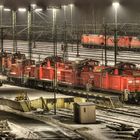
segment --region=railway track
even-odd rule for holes
[[[17,126],[18,127],[14,129],[18,129],[17,133],[18,133],[19,136],[18,136],[20,139],[24,139],[24,135],[25,137],[25,139],[35,139],[46,140],[46,139],[51,140],[49,139],[56,140],[56,139],[65,140],[63,139],[70,140],[71,138],[72,137],[68,137],[66,134],[65,136],[65,132],[64,132],[58,127],[51,126],[50,124],[46,124],[38,120],[36,120],[29,118],[14,114],[15,113],[0,110],[0,120],[7,120],[11,122]],[[23,131],[20,133],[22,133],[21,138],[20,138],[20,134],[19,131]],[[30,137],[33,135],[35,137]],[[68,133],[67,131],[66,133]],[[8,137],[7,139],[9,139]],[[11,140],[13,140],[12,138]]]
[[[103,128],[102,133],[106,133],[106,137],[107,136],[109,140],[110,139],[129,140],[136,140],[138,138],[135,134],[138,130],[140,127],[140,123],[138,122],[132,122],[131,120],[127,120],[123,118],[118,118],[110,115],[104,114],[108,111],[104,112],[101,111],[103,110],[96,110],[96,123],[94,124],[89,124],[91,125],[84,124],[84,128],[89,129],[91,128],[95,130],[97,126],[97,130],[98,129],[97,125],[103,125],[102,130]],[[60,110],[57,110],[57,117],[54,118],[64,123],[70,122],[74,120],[73,118],[74,118],[73,114],[75,114],[70,110],[62,109],[58,109]],[[82,124],[81,128],[83,126]],[[91,130],[90,133],[92,132]],[[119,113],[118,115],[120,115]],[[134,117],[133,119],[135,119]],[[76,131],[76,128],[75,129]]]
[[[140,120],[140,117],[135,115],[133,115],[133,113],[126,114],[123,116],[119,117],[118,116],[123,114],[123,110],[122,112],[120,111],[121,112],[116,112],[115,108],[114,111],[114,113],[113,111],[111,112],[112,114],[109,114],[107,109],[106,111],[101,110],[97,110],[96,113],[96,117],[97,119],[95,120],[102,122],[107,123],[105,124],[110,124],[114,123],[119,124],[123,124],[128,125],[134,128],[135,130],[140,128],[140,122],[137,120]],[[61,115],[59,116],[66,118],[73,119],[73,112],[71,110],[61,109],[59,110],[57,110],[57,115]],[[131,117],[132,117],[133,120],[136,120],[134,121],[128,120],[125,118],[127,116],[124,116],[127,115],[128,118]],[[117,117],[113,116],[116,115],[117,114]],[[115,115],[111,115],[113,114],[114,114]]]
[[[113,108],[114,106],[107,106],[103,105],[103,101],[106,101],[106,99],[108,100],[111,96],[111,95],[109,96],[108,94],[106,95],[102,93],[96,92],[90,92],[90,94],[88,93],[91,97],[92,98],[99,98],[99,101],[101,98],[101,102],[102,106],[99,104],[96,105],[99,106],[100,110],[99,112],[98,110],[97,117],[98,119],[103,122],[108,122],[113,123],[113,122],[121,124],[126,123],[124,124],[129,124],[129,125],[134,127],[136,128],[140,128],[140,123],[137,122],[140,122],[140,112],[139,114],[140,107],[138,106],[135,107],[135,110],[133,110],[133,107],[124,105],[120,108]],[[62,94],[75,96],[79,95],[81,97],[86,98],[87,96],[87,92],[82,90],[75,90],[69,89],[62,87],[64,88],[60,88],[58,92],[57,90],[57,93],[61,93]],[[57,112],[66,117],[66,116],[70,118],[72,117],[72,112],[67,110],[59,110]],[[49,92],[52,91],[53,93],[53,88],[51,87],[45,87]],[[43,87],[39,87],[39,89],[43,90]],[[128,117],[128,119],[127,120],[124,118]],[[119,116],[122,116],[122,118],[119,118]],[[134,120],[131,121],[132,117]],[[92,101],[94,100],[89,100]],[[108,107],[108,109],[106,108]]]
[[[140,118],[140,112],[133,111],[129,110],[124,110],[123,108],[120,108],[116,109],[106,109],[106,111],[113,113],[117,113],[122,114],[127,116],[128,115],[129,116],[136,117]],[[125,109],[125,106],[124,107]],[[137,109],[137,111],[138,111],[138,110]]]
[[[40,59],[44,59],[47,56],[53,55],[53,44],[51,43],[42,42],[38,42],[37,44],[36,42],[36,48],[33,48],[32,51],[33,57],[34,59],[38,59],[39,54],[40,55]],[[104,58],[104,53],[102,49],[92,49],[92,52],[90,48],[86,48],[80,47],[79,50],[80,54],[79,58],[83,59],[86,58],[91,58],[96,59],[102,62],[102,61]],[[120,51],[118,56],[117,57],[117,61],[132,62],[138,64],[140,64],[139,59],[140,61],[140,57],[139,52],[125,51]],[[21,44],[19,41],[18,45],[19,43],[18,51],[22,51],[20,52],[24,53],[28,54],[28,46],[27,42],[22,41]],[[69,43],[68,52],[68,56],[71,58],[78,58],[76,57],[77,53],[77,49],[76,45],[73,45],[73,49],[72,51],[71,46]],[[109,50],[107,52],[108,61],[109,63],[113,63],[114,61],[114,52]],[[4,45],[5,50],[11,52],[12,50],[12,41],[7,41],[9,42],[5,42],[5,47]],[[61,44],[58,43],[58,55],[62,56]]]

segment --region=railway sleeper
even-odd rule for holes
[[[120,125],[116,124],[109,124],[111,125],[107,125],[105,126],[113,130],[120,131],[134,131],[134,128],[131,126],[124,124],[118,124]]]

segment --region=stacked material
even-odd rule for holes
[[[1,121],[0,122],[0,138],[5,139],[14,139],[15,137],[15,135],[10,133],[11,130],[7,121],[8,120],[3,120]]]

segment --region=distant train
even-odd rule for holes
[[[89,59],[82,60],[77,63],[77,62],[69,61],[63,62],[63,58],[56,56],[58,57],[48,57],[44,59],[41,63],[36,65],[34,60],[29,60],[24,57],[26,56],[19,53],[15,53],[17,54],[12,54],[8,57],[3,56],[2,61],[3,59],[2,67],[5,68],[4,70],[8,77],[8,81],[10,81],[15,84],[22,84],[26,85],[30,87],[39,87],[41,86],[45,88],[47,86],[52,86],[55,78],[55,73],[57,72],[57,79],[58,87],[64,87],[62,86],[68,87],[66,86],[73,88],[84,88],[90,90],[97,90],[115,93],[116,94],[120,94],[123,100],[131,100],[140,101],[140,70],[136,68],[136,65],[131,63],[123,63],[123,62],[118,64],[114,67],[106,66],[100,66],[99,62],[95,60]],[[55,70],[55,66],[57,67],[57,71],[56,72]]]
[[[105,37],[104,35],[90,34],[83,34],[81,38],[81,43],[84,47],[93,48],[104,48],[105,42]],[[123,50],[139,50],[140,48],[140,39],[138,37],[130,36],[117,36],[117,43],[118,49]],[[108,49],[113,49],[114,45],[114,36],[108,35],[107,34],[106,41],[106,45]]]

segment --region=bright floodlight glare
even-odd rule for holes
[[[18,11],[21,12],[26,12],[26,8],[18,8]]]
[[[52,9],[54,13],[55,11],[56,13],[56,9],[55,8]]]
[[[35,8],[37,5],[35,4],[31,4],[31,7]]]
[[[70,7],[73,7],[74,5],[75,4],[70,4]]]
[[[113,4],[113,7],[118,8],[120,4],[118,3],[120,2],[113,2],[112,6]]]
[[[54,9],[57,10],[62,8],[58,6],[50,6],[46,8],[48,9],[46,10],[52,10]]]
[[[40,12],[44,9],[41,8],[39,8],[34,10],[37,12]]]
[[[3,8],[3,5],[0,5],[0,8]]]
[[[8,8],[3,8],[5,9],[3,10],[8,12],[12,10]]]
[[[63,5],[64,8],[66,8],[66,5]]]

